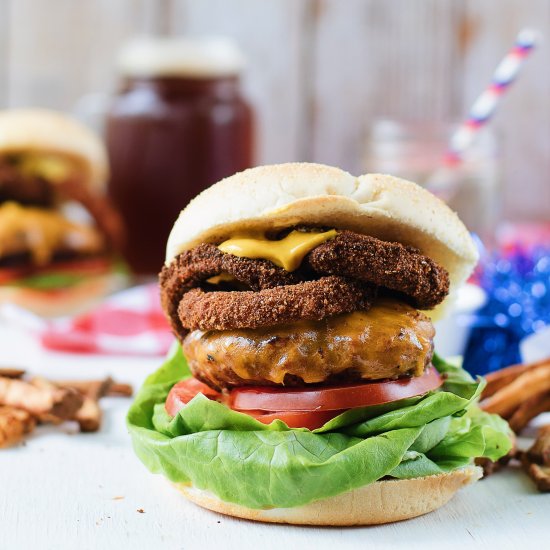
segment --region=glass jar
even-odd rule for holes
[[[365,149],[363,167],[366,172],[391,174],[418,183],[437,195],[456,211],[469,230],[479,235],[486,244],[492,244],[500,209],[500,166],[495,135],[487,127],[480,131],[473,144],[464,153],[460,162],[456,166],[447,169],[441,165],[451,136],[457,125],[452,123],[431,123],[415,121],[399,121],[387,119],[379,119],[371,125]]]
[[[189,40],[164,38],[133,42],[122,51],[119,65],[123,78],[118,94],[111,104],[107,118],[106,135],[111,167],[109,192],[125,221],[128,235],[124,255],[134,272],[143,275],[158,273],[162,267],[168,234],[181,209],[195,196],[208,186],[223,178],[253,165],[253,112],[241,94],[239,76],[242,66],[242,57],[232,42],[220,39]]]

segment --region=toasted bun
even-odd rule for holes
[[[352,491],[295,508],[253,509],[222,501],[212,493],[200,490],[188,485],[175,484],[185,497],[200,506],[223,514],[256,521],[302,525],[346,526],[381,524],[410,519],[433,511],[447,503],[459,489],[482,478],[482,470],[474,465],[448,473],[412,479],[379,481]]]
[[[387,175],[371,174],[355,177],[342,170],[324,165],[303,163],[291,163],[250,169],[220,181],[197,196],[181,213],[173,228],[168,241],[166,259],[167,265],[178,254],[203,242],[221,242],[238,231],[249,230],[279,229],[297,224],[308,224],[346,229],[413,246],[445,267],[449,272],[453,287],[463,283],[471,273],[478,259],[478,253],[468,231],[455,213],[438,198],[414,183]]]
[[[84,126],[73,119],[60,113],[44,109],[15,109],[11,110],[0,111],[0,153],[37,152],[54,154],[68,157],[77,165],[86,185],[98,189],[104,189],[108,174],[108,164],[106,151],[104,145],[96,135]]]
[[[0,305],[9,303],[20,307],[41,317],[50,318],[82,313],[100,302],[106,295],[122,288],[125,283],[125,276],[114,273],[92,276],[87,277],[77,284],[63,289],[52,291],[44,291],[27,287],[7,286],[0,286]]]

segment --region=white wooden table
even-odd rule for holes
[[[537,493],[530,481],[521,472],[511,471],[502,472],[462,491],[444,508],[429,515],[397,524],[367,528],[307,528],[258,524],[218,515],[201,509],[187,502],[162,477],[151,475],[133,454],[124,421],[130,399],[110,398],[104,400],[105,418],[101,432],[94,434],[71,434],[71,427],[41,428],[23,446],[0,451],[0,549],[134,549],[216,548],[241,550],[248,548],[274,549],[313,548],[317,550],[341,548],[399,548],[428,550],[432,548],[460,548],[509,549],[550,548],[550,496]],[[28,335],[0,323],[0,365],[19,365],[52,378],[96,378],[108,374],[119,380],[132,382],[136,386],[160,363],[160,359],[105,357],[47,353]]]

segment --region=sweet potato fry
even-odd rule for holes
[[[550,390],[550,362],[543,365],[526,371],[509,384],[490,397],[482,401],[480,405],[485,411],[498,414],[508,419],[518,407],[525,401],[539,394]]]
[[[482,398],[486,398],[490,397],[511,383],[521,375],[536,368],[550,364],[550,358],[540,361],[527,364],[521,364],[513,365],[491,373],[485,376],[487,383],[482,395]]]
[[[36,422],[34,418],[29,412],[9,406],[0,406],[0,448],[3,448],[14,445],[21,441],[25,434],[29,433],[34,429]]]
[[[510,426],[514,432],[519,433],[528,425],[531,420],[543,412],[550,411],[550,391],[537,394],[523,402],[513,413],[509,420]]]

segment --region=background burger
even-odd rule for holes
[[[0,302],[16,303],[41,315],[60,315],[84,308],[100,296],[120,285],[122,276],[117,271],[113,258],[122,238],[122,227],[118,216],[104,196],[104,188],[108,174],[107,158],[103,145],[95,135],[74,120],[55,112],[39,109],[0,111]]]
[[[193,502],[223,513],[260,521],[336,525],[382,523],[418,516],[445,504],[459,488],[478,479],[481,473],[472,463],[477,456],[496,460],[510,449],[509,429],[501,418],[483,413],[474,405],[484,384],[434,355],[432,322],[424,310],[433,310],[470,275],[478,256],[466,228],[445,204],[415,184],[389,176],[368,175],[357,178],[335,168],[312,164],[288,164],[251,169],[219,182],[194,199],[181,214],[169,237],[166,262],[160,277],[163,306],[180,343],[163,366],[147,380],[129,413],[128,422],[137,454],[151,471],[164,474]]]

